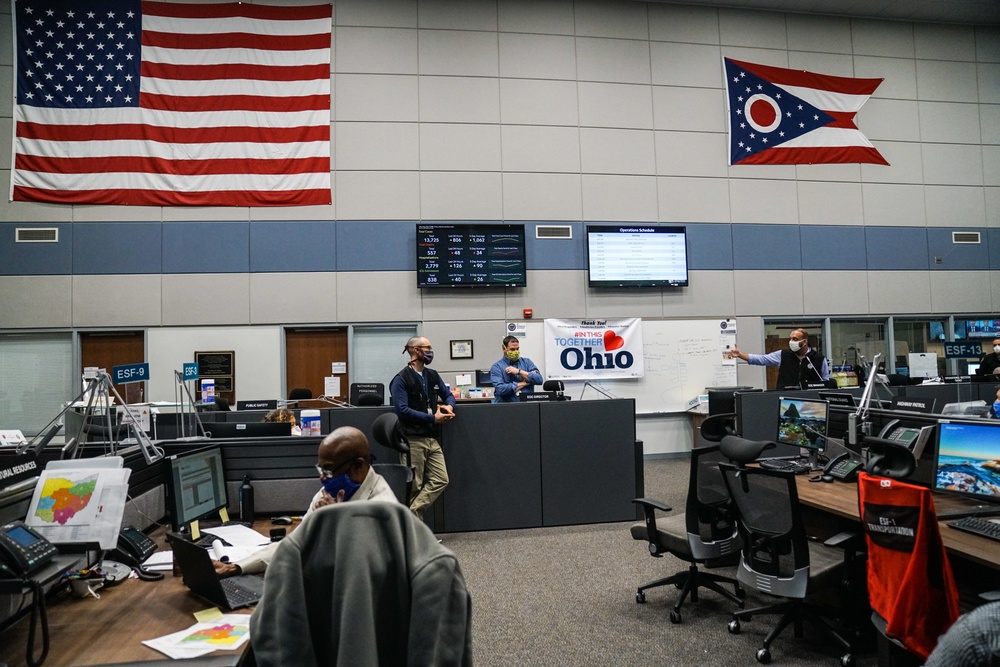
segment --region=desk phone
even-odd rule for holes
[[[18,578],[27,576],[40,568],[52,559],[58,553],[57,548],[42,535],[20,521],[14,521],[0,527],[0,578]]]

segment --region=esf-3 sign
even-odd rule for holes
[[[139,364],[134,364],[115,366],[112,369],[112,379],[115,384],[143,381],[149,379],[149,367],[148,363],[143,363]]]

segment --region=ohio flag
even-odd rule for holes
[[[726,76],[731,165],[757,164],[888,163],[855,125],[855,115],[884,79],[861,79],[832,76],[755,64],[724,58]]]

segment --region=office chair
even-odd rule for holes
[[[631,526],[631,536],[637,540],[646,540],[651,555],[658,558],[666,552],[690,564],[688,569],[637,587],[636,603],[644,603],[646,589],[674,584],[682,590],[668,618],[675,624],[682,622],[681,607],[689,595],[692,602],[697,602],[699,589],[706,588],[723,596],[742,608],[745,592],[734,578],[699,570],[699,564],[711,567],[725,564],[739,553],[740,541],[730,505],[731,501],[717,466],[722,460],[719,444],[692,449],[688,491],[684,515],[677,514],[657,520],[654,510],[669,511],[669,507],[653,499],[641,498],[632,501],[644,508],[645,522]],[[735,415],[717,415],[704,420],[703,437],[710,440],[730,431]],[[732,584],[733,591],[726,590],[721,584]],[[706,433],[704,424],[711,423]]]
[[[266,593],[250,618],[251,643],[257,667],[301,665],[364,665],[394,667],[401,665],[472,666],[471,600],[456,556],[440,544],[432,532],[404,505],[382,502],[348,502],[319,510],[281,542],[267,568],[264,585]]]
[[[902,667],[922,664],[934,648],[939,638],[959,616],[959,598],[950,563],[942,541],[930,489],[901,481],[893,476],[912,468],[912,455],[906,447],[897,447],[910,456],[911,465],[895,469],[887,465],[868,466],[881,470],[883,477],[865,471],[858,476],[859,504],[868,552],[867,581],[880,666]]]
[[[796,638],[802,636],[804,622],[808,621],[841,647],[844,652],[840,658],[841,666],[850,667],[855,663],[850,642],[828,624],[825,619],[832,611],[806,601],[807,593],[826,584],[840,584],[844,551],[808,541],[801,515],[794,474],[758,468],[744,468],[731,464],[721,464],[722,475],[731,496],[742,543],[741,556],[737,571],[737,580],[768,595],[784,597],[784,601],[752,609],[735,612],[727,629],[737,635],[741,630],[741,622],[762,614],[781,614],[780,619],[768,634],[754,657],[764,665],[771,661],[770,645],[787,626],[793,625]],[[844,534],[830,539],[826,544],[845,541]]]
[[[289,391],[288,398],[289,401],[304,400],[309,400],[313,398],[313,392],[308,388],[294,388]]]
[[[378,416],[375,420],[372,427],[372,435],[376,442],[403,455],[401,459],[404,463],[377,463],[371,465],[376,472],[384,477],[399,501],[408,506],[415,472],[410,463],[409,445],[399,428],[397,415],[391,411]]]
[[[357,406],[382,406],[384,403],[384,397],[382,394],[372,393],[365,393],[359,395],[355,404]]]

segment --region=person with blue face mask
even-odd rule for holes
[[[371,468],[370,462],[369,443],[363,432],[356,428],[345,426],[335,430],[323,439],[318,448],[316,468],[321,488],[316,492],[302,521],[308,520],[312,513],[325,507],[351,501],[380,501],[397,502],[396,497],[386,481]],[[279,543],[273,543],[263,549],[234,563],[213,562],[217,575],[223,577],[264,572]]]

